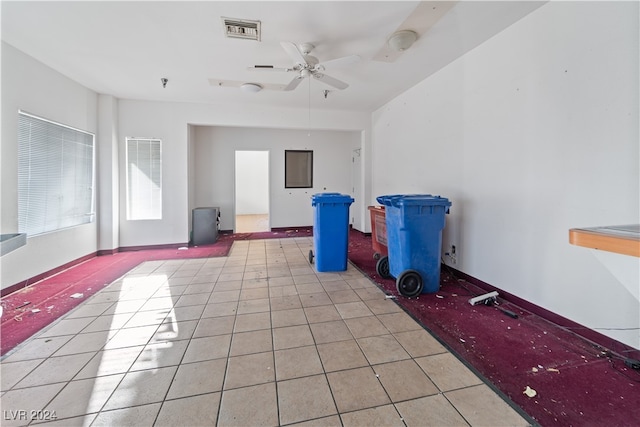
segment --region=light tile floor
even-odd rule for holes
[[[513,409],[352,265],[341,273],[318,273],[307,263],[312,237],[275,240],[235,241],[229,257],[145,262],[80,305],[1,361],[2,426],[37,424],[111,426],[135,425],[180,426],[273,426],[282,425],[345,426],[441,426],[450,425],[521,426],[529,423]]]

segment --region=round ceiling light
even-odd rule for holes
[[[413,43],[417,40],[418,36],[414,31],[408,30],[403,30],[395,33],[389,38],[388,43],[391,48],[396,51],[403,51],[411,47]]]
[[[254,83],[245,83],[240,86],[240,88],[243,92],[252,93],[256,93],[262,90],[263,89],[261,85]]]

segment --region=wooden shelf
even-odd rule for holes
[[[569,230],[569,242],[574,245],[617,253],[631,256],[640,257],[640,224],[632,224],[634,225],[609,226],[586,228],[575,228]]]

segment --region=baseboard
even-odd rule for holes
[[[188,247],[190,243],[178,243],[174,244],[170,244],[152,245],[132,246],[124,247],[119,247],[117,251],[119,252],[123,252],[138,251],[144,250],[167,249],[177,249],[181,247]]]
[[[488,292],[497,291],[501,299],[514,304],[520,308],[556,325],[596,345],[607,349],[621,357],[630,357],[630,354],[640,354],[640,350],[623,343],[578,323],[505,291],[449,266],[442,264],[442,268],[452,271],[454,275],[467,281]]]
[[[5,297],[5,296],[22,289],[35,284],[41,280],[52,276],[60,272],[77,265],[87,260],[97,256],[97,251],[64,264],[55,268],[42,273],[20,282],[2,289],[0,291],[0,297]]]
[[[271,230],[273,232],[284,232],[294,230],[312,230],[313,226],[306,225],[304,226],[283,227],[272,227]]]

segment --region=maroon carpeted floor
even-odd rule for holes
[[[512,304],[500,299],[500,307],[517,313],[518,319],[511,318],[495,307],[482,305],[472,307],[468,302],[469,297],[487,292],[455,276],[454,272],[443,269],[441,276],[441,289],[436,293],[408,299],[398,295],[394,281],[380,278],[376,273],[370,236],[352,230],[349,245],[349,259],[380,286],[388,294],[396,297],[395,301],[494,387],[505,395],[543,426],[640,426],[640,372],[626,367],[615,351],[609,351]],[[310,228],[295,229],[266,233],[222,234],[216,244],[185,249],[154,249],[124,252],[96,257],[3,298],[2,303],[4,309],[1,327],[1,346],[3,355],[69,310],[140,263],[149,260],[225,256],[234,240],[312,236]],[[528,385],[538,393],[535,397],[528,397],[522,393]],[[83,299],[74,299],[69,296],[75,293],[83,293]],[[626,356],[638,359],[640,351]]]

